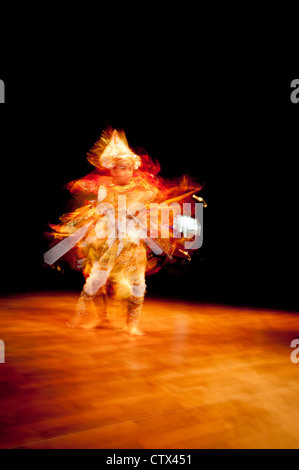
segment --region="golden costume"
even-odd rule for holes
[[[44,256],[45,263],[52,264],[62,258],[70,262],[72,266],[82,270],[86,280],[77,304],[75,320],[67,326],[75,326],[86,312],[88,305],[93,305],[93,299],[100,295],[102,299],[101,316],[104,321],[108,317],[105,308],[105,295],[113,295],[116,299],[128,299],[127,323],[130,330],[137,327],[140,319],[146,287],[145,276],[157,272],[161,267],[165,258],[172,261],[178,256],[189,256],[189,251],[184,250],[184,242],[195,234],[196,228],[193,223],[193,230],[184,232],[183,236],[175,234],[174,213],[169,220],[169,207],[159,206],[160,212],[158,216],[152,217],[154,204],[186,202],[201,186],[183,178],[178,182],[167,182],[156,176],[160,166],[146,155],[138,155],[129,148],[124,132],[107,129],[88,154],[88,161],[96,166],[97,170],[83,178],[70,183],[66,186],[74,196],[78,207],[60,218],[61,224],[51,225],[56,243]],[[113,169],[121,167],[133,172],[129,182],[119,183],[113,174]],[[168,223],[162,216],[163,210],[168,213]]]

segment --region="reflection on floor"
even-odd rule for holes
[[[112,323],[109,328],[89,330],[67,328],[65,324],[73,312],[78,296],[75,292],[49,292],[5,297],[1,299],[0,336],[5,345],[5,363],[0,363],[0,448],[96,448],[114,449],[271,448],[299,448],[299,401],[298,388],[299,364],[291,361],[291,341],[299,337],[299,314],[294,313],[146,298],[141,326],[146,336],[133,338],[121,330],[124,320],[110,304]]]

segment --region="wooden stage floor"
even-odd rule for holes
[[[144,337],[132,338],[117,329],[122,321],[112,310],[113,328],[87,331],[67,328],[64,324],[73,311],[79,294],[72,292],[48,292],[1,297],[0,338],[5,342],[5,363],[0,363],[0,448],[55,448],[154,449],[299,448],[299,364],[291,361],[291,341],[299,337],[299,313],[245,308],[146,298],[141,326],[146,333]]]

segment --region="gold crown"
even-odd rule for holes
[[[110,128],[103,132],[99,140],[94,145],[88,155],[88,161],[97,167],[109,169],[113,168],[121,161],[127,160],[132,161],[133,169],[137,169],[141,164],[141,158],[132,151],[129,147],[124,131],[113,130]]]

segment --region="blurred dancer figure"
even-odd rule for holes
[[[148,155],[138,155],[130,149],[124,131],[106,129],[88,154],[88,161],[96,166],[97,170],[83,178],[70,183],[66,186],[76,198],[77,209],[62,216],[60,225],[51,225],[56,239],[64,238],[44,255],[45,263],[52,264],[62,257],[73,266],[82,270],[86,280],[79,298],[74,316],[66,325],[71,327],[81,326],[89,329],[109,322],[106,301],[107,293],[120,300],[127,300],[126,328],[131,335],[142,335],[139,325],[146,288],[145,276],[158,271],[161,267],[163,258],[173,261],[175,256],[190,256],[183,248],[185,240],[193,236],[199,229],[195,219],[177,214],[176,219],[172,218],[172,223],[168,223],[169,237],[161,236],[161,218],[156,220],[157,238],[151,239],[148,235],[150,227],[148,216],[151,203],[156,202],[160,203],[170,197],[167,201],[185,200],[201,188],[184,177],[178,182],[166,182],[156,176],[160,169],[159,163],[152,161]],[[81,321],[88,309],[94,312],[94,320],[84,326]],[[179,221],[180,230],[184,232],[182,237],[174,236],[175,221]],[[99,310],[95,309],[94,299],[99,299],[101,304]],[[188,234],[181,223],[188,219]],[[194,222],[190,231],[190,221]],[[163,228],[165,235],[165,222]]]

